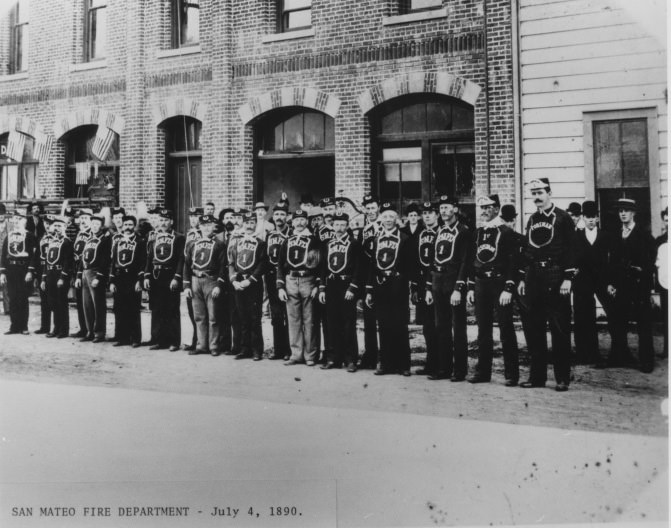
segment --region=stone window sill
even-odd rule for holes
[[[264,35],[262,38],[262,44],[271,43],[281,41],[291,40],[303,38],[312,37],[316,34],[314,28],[310,28],[308,29],[300,30],[274,34],[268,35]]]
[[[161,50],[157,51],[156,57],[160,59],[161,58],[165,58],[182,56],[196,54],[201,53],[201,49],[200,45],[195,45],[193,46],[187,46],[185,47],[166,50]]]
[[[21,80],[28,79],[28,73],[27,71],[25,72],[20,72],[12,74],[4,75],[0,76],[0,82],[9,82],[17,80]]]
[[[85,71],[106,68],[107,64],[106,58],[101,60],[97,60],[88,62],[84,62],[75,64],[71,64],[69,67],[69,71],[72,72]]]
[[[441,8],[441,9],[422,11],[400,15],[384,17],[382,22],[384,26],[394,25],[435,19],[446,18],[447,16],[447,8]]]

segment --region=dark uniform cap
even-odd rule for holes
[[[234,212],[233,208],[229,207],[225,207],[219,212],[218,217],[220,221],[222,220],[224,216],[228,213],[232,213]]]
[[[43,221],[47,223],[52,223],[56,220],[56,216],[52,214],[47,214],[43,216]]]
[[[435,204],[429,201],[425,201],[422,205],[420,209],[421,209],[421,212],[427,212],[431,211],[432,212],[436,212],[437,208]]]
[[[192,207],[188,209],[188,212],[189,216],[199,216],[203,215],[203,211],[204,212],[202,207]]]
[[[541,189],[545,189],[549,191],[550,187],[549,178],[537,178],[532,180],[528,183],[528,187],[530,191]]]
[[[371,203],[378,203],[379,205],[379,199],[376,197],[372,195],[365,195],[363,198],[362,205],[365,206]]]
[[[111,211],[111,216],[116,216],[114,215],[120,214],[125,215],[126,213],[125,209],[123,207],[119,207],[117,208],[112,208]]]
[[[167,209],[159,209],[158,213],[159,217],[169,219],[173,219],[173,213],[171,210]]]
[[[344,221],[349,223],[349,216],[347,213],[340,211],[342,212],[336,212],[333,216],[333,221]]]
[[[408,215],[413,212],[418,213],[420,212],[420,208],[418,204],[413,202],[414,203],[409,204],[406,209],[406,215]]]
[[[446,195],[441,195],[438,200],[438,205],[448,204],[450,205],[457,206],[458,202],[456,198]]]
[[[252,221],[257,222],[258,220],[256,215],[254,211],[245,211],[243,215],[242,214],[243,220],[243,222]]]
[[[389,202],[386,202],[382,204],[380,209],[381,213],[383,213],[387,211],[391,211],[396,212],[396,206]]]
[[[283,211],[288,214],[288,206],[286,202],[277,202],[273,207],[273,212],[276,211]]]
[[[491,206],[500,207],[500,202],[498,194],[492,194],[492,195],[480,197],[477,202],[478,206],[482,208],[484,207]]]
[[[637,212],[638,208],[636,201],[632,199],[624,198],[619,198],[616,204],[617,209],[622,209]]]
[[[299,218],[303,218],[307,219],[308,217],[308,215],[306,211],[302,209],[298,208],[300,209],[295,210],[293,214],[293,217],[294,219]]]
[[[103,224],[105,223],[105,219],[103,216],[99,215],[92,215],[91,218],[92,222],[93,220],[97,220],[99,221]]]
[[[320,205],[322,207],[335,206],[335,202],[333,198],[329,197],[326,197],[321,200]]]
[[[124,215],[122,221],[122,222],[131,221],[136,225],[137,225],[137,219],[135,216],[131,215]]]
[[[582,209],[579,203],[575,202],[571,202],[567,208],[567,212],[574,216],[578,216],[582,214]]]
[[[234,216],[243,216],[247,211],[248,210],[238,207],[234,207],[232,213],[233,211]]]
[[[500,216],[504,221],[508,222],[513,221],[517,217],[517,213],[514,205],[510,204],[506,204],[501,207]]]
[[[582,207],[582,214],[586,217],[590,217],[590,218],[598,216],[598,208],[596,202],[589,200],[583,202]]]
[[[199,218],[199,223],[202,224],[216,223],[217,219],[212,215],[207,214],[209,215],[201,215]]]
[[[161,208],[157,206],[153,208],[148,210],[147,213],[150,214],[158,215],[160,213],[161,209]]]

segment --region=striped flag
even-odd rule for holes
[[[15,130],[11,130],[9,133],[6,155],[15,161],[20,162],[23,160],[23,154],[25,146],[25,142],[26,136],[23,134]]]
[[[45,133],[37,132],[35,135],[35,144],[33,156],[41,163],[44,163],[48,160],[53,141],[53,136]]]
[[[76,178],[76,185],[87,185],[89,181],[90,170],[90,166],[89,162],[75,162]]]
[[[101,161],[105,161],[109,154],[111,148],[115,139],[115,132],[111,129],[101,125],[99,125],[96,134],[92,149],[92,153]]]

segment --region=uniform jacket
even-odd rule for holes
[[[603,287],[615,283],[614,242],[612,235],[596,227],[597,235],[594,244],[590,244],[586,236],[586,228],[576,230],[573,240],[573,250],[574,264],[576,269],[575,278],[581,277],[581,280],[589,280]]]
[[[114,284],[115,280],[122,275],[129,275],[136,278],[138,281],[143,278],[146,265],[147,252],[146,247],[146,243],[140,235],[135,232],[127,237],[123,235],[117,239],[112,249],[110,273],[110,284]]]
[[[38,240],[39,265],[35,268],[41,275],[43,271],[43,267],[45,263],[46,255],[49,242],[53,235],[49,233],[45,233],[45,234],[42,238]]]
[[[42,270],[42,281],[46,280],[48,271],[54,266],[60,268],[62,279],[69,280],[75,273],[75,264],[74,259],[73,244],[71,240],[65,236],[49,235]],[[47,239],[46,235],[42,240]]]
[[[110,234],[106,230],[101,230],[97,235],[91,234],[84,247],[79,264],[77,278],[81,279],[84,270],[95,270],[98,278],[105,280],[108,278],[111,260],[111,246],[112,242]]]
[[[412,245],[409,237],[400,231],[398,226],[389,231],[382,229],[374,239],[372,246],[372,258],[367,275],[366,286],[367,291],[371,291],[375,285],[381,285],[389,277],[401,277],[409,281],[412,279],[413,265]]]
[[[46,231],[45,227],[44,222],[41,217],[37,217],[37,221],[33,215],[29,215],[26,220],[25,229],[33,235],[38,241],[45,235]]]
[[[654,264],[656,255],[654,241],[650,233],[644,230],[639,224],[636,224],[627,238],[623,238],[620,230],[615,237],[614,262],[616,263],[615,270],[615,286],[617,290],[627,283],[634,281],[640,284],[641,288],[652,289],[653,285]]]
[[[153,275],[155,270],[165,269],[173,271],[174,275],[173,279],[180,281],[182,277],[184,262],[185,237],[172,229],[164,232],[156,231],[152,238],[147,244],[147,260],[145,270],[145,278],[149,278]]]
[[[200,238],[201,234],[200,230],[197,228],[190,228],[185,235],[185,241],[184,254],[185,256],[184,265],[186,268],[186,257],[189,251],[192,244],[196,239]],[[185,271],[183,268],[182,274],[183,278],[185,275]]]
[[[456,277],[455,290],[463,291],[466,287],[471,259],[472,235],[470,230],[462,223],[458,221],[451,225],[442,225],[437,231],[434,247],[433,258],[430,269],[426,270],[425,277],[426,288],[431,290],[432,284],[431,272],[446,272]]]
[[[668,251],[667,246],[661,247],[668,243],[668,232],[666,232],[655,239],[656,259],[655,265],[656,269],[656,276],[655,283],[657,291],[665,293],[665,287],[660,284],[660,276],[662,273],[662,282],[666,283],[665,277],[668,277],[668,269],[659,269],[668,263],[665,256],[660,255],[660,251],[664,252]]]
[[[266,239],[266,248],[268,264],[266,272],[270,274],[276,274],[282,247],[286,242],[290,233],[288,224],[283,231],[275,229],[269,233]]]
[[[361,245],[365,255],[369,260],[372,259],[372,250],[375,238],[382,228],[380,222],[376,220],[370,223],[367,219],[365,224],[358,233],[358,240]]]
[[[513,291],[515,284],[517,256],[518,249],[513,230],[507,226],[497,217],[494,221],[477,228],[473,236],[473,244],[471,249],[473,257],[469,271],[468,288],[474,289],[476,277],[499,276],[505,280],[505,290],[509,292]]]
[[[277,288],[282,290],[285,286],[285,278],[289,272],[302,272],[318,274],[318,269],[320,262],[320,246],[318,241],[307,228],[299,233],[294,233],[288,237],[286,243],[281,247],[280,256],[277,268]]]
[[[34,272],[38,266],[39,256],[37,241],[31,233],[24,230],[16,230],[10,232],[4,240],[1,253],[0,268],[0,273],[5,273],[8,265],[18,265],[27,267],[27,271]]]
[[[73,255],[75,260],[75,264],[78,268],[80,259],[87,241],[88,241],[92,234],[89,228],[88,230],[80,230],[77,235],[73,242]]]
[[[329,240],[324,249],[319,282],[320,291],[325,291],[327,280],[338,277],[348,277],[349,283],[348,290],[355,294],[359,292],[364,281],[362,261],[363,257],[363,252],[361,246],[351,233],[345,232],[341,238],[337,237],[334,231],[334,236]]]
[[[253,282],[260,282],[267,265],[266,243],[255,234],[245,234],[236,238],[229,251],[230,258],[229,263],[229,276],[231,281],[248,279]]]
[[[201,236],[189,244],[184,263],[184,288],[190,288],[194,272],[201,273],[206,273],[211,277],[216,279],[219,284],[226,284],[227,280],[227,253],[225,244],[213,234],[209,237]]]
[[[432,227],[425,226],[415,237],[411,238],[413,261],[413,271],[410,285],[413,292],[422,293],[418,290],[425,288],[425,282],[424,278],[429,274],[433,262],[435,246],[435,241],[439,227],[437,224]]]

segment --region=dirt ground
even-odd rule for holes
[[[328,407],[403,412],[424,415],[585,430],[663,436],[668,436],[668,360],[657,357],[655,370],[651,375],[624,368],[596,370],[584,365],[574,367],[570,390],[565,393],[555,393],[552,370],[549,366],[548,385],[545,389],[506,388],[503,384],[503,366],[500,345],[496,340],[493,381],[487,384],[452,383],[448,380],[432,381],[416,374],[408,378],[395,375],[375,376],[368,369],[351,374],[343,370],[326,371],[302,365],[284,366],[281,361],[236,360],[229,356],[188,356],[186,352],[151,351],[147,348],[112,347],[110,343],[81,343],[74,339],[47,339],[42,335],[0,336],[0,374],[2,378],[96,386],[122,387],[156,391],[233,397],[254,400]],[[412,365],[414,370],[424,363],[425,353],[421,327],[411,324]],[[517,329],[521,349],[521,380],[527,379],[529,360],[521,330]],[[476,327],[471,324],[468,329],[471,370],[476,362]],[[182,319],[182,334],[184,343],[191,337],[190,323],[184,312]],[[39,327],[39,307],[32,303],[30,329]],[[264,316],[264,334],[266,349],[270,349],[270,322]],[[8,316],[0,316],[0,334],[9,328]],[[148,335],[149,313],[142,314],[144,336]],[[77,331],[76,312],[71,309],[71,329]],[[655,350],[661,350],[662,336],[655,335]],[[607,350],[609,339],[605,333],[602,337],[602,350]],[[109,313],[107,331],[112,332],[112,317]],[[630,335],[632,350],[636,355],[635,338]],[[363,344],[361,332],[358,343]]]

